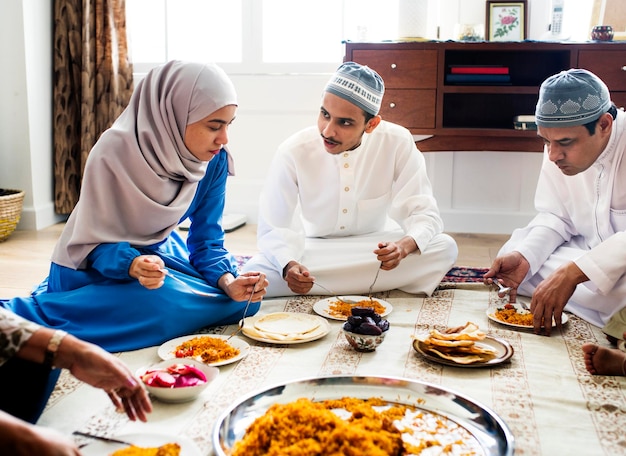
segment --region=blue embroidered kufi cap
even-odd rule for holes
[[[539,98],[536,108],[535,116],[536,124],[541,127],[571,127],[583,125],[596,120],[603,114],[607,112],[611,106],[609,90],[602,80],[592,73],[583,69],[570,69],[551,76],[542,83],[539,94]]]
[[[377,115],[379,111],[384,93],[384,82],[378,73],[366,66],[353,62],[346,62],[339,67],[326,86],[325,91],[340,97],[354,104],[372,115]]]

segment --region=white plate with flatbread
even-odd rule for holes
[[[316,302],[313,307],[313,309],[317,314],[329,319],[343,321],[347,320],[347,316],[337,313],[331,311],[332,306],[339,300],[337,297],[330,297]],[[372,296],[371,300],[375,301],[385,309],[379,316],[384,317],[391,313],[393,309],[392,305],[386,301],[373,297]],[[365,301],[370,301],[369,297],[365,296],[349,295],[342,295],[341,298],[342,298],[356,302]],[[367,307],[368,302],[361,304],[362,307]]]
[[[251,339],[263,342],[278,344],[298,344],[313,341],[325,336],[330,330],[330,325],[327,320],[318,316],[294,312],[277,312],[265,315],[257,315],[245,318],[242,333]]]
[[[195,334],[172,339],[162,344],[158,349],[157,353],[162,360],[177,359],[185,359],[183,358],[177,358],[176,353],[177,347],[186,342],[195,338],[208,337],[227,341],[230,346],[239,350],[239,354],[233,357],[207,364],[216,367],[233,363],[245,358],[249,353],[250,349],[250,345],[242,338],[234,336],[230,339],[228,335],[206,334]],[[204,362],[200,357],[194,357],[198,362]]]

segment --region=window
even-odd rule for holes
[[[314,1],[294,0],[126,0],[127,20],[132,58],[136,73],[142,73],[159,64],[172,59],[216,62],[231,74],[244,73],[265,73],[332,72],[343,59],[345,40],[368,39],[372,40],[395,39],[397,32],[398,0],[386,1],[383,8],[379,0],[318,0]]]

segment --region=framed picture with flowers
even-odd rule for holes
[[[513,1],[500,1],[486,0],[486,31],[485,36],[488,41],[521,41],[526,40],[528,23],[527,16],[527,0]]]

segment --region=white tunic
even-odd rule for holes
[[[555,164],[549,161],[545,152],[536,192],[535,205],[538,213],[528,226],[514,231],[510,240],[501,248],[500,255],[514,250],[519,252],[530,262],[530,272],[518,291],[522,294],[531,295],[538,284],[553,271],[566,262],[573,261],[590,279],[577,288],[565,309],[598,326],[605,325],[612,315],[626,305],[626,212],[626,162],[623,158],[626,150],[626,114],[619,110],[606,148],[590,168],[574,176],[565,176]]]
[[[411,292],[431,293],[456,259],[457,251],[455,241],[442,233],[443,225],[426,171],[424,157],[416,147],[410,132],[399,125],[382,121],[372,133],[364,135],[362,143],[358,148],[335,155],[326,152],[318,128],[310,127],[288,138],[279,148],[273,161],[260,201],[258,228],[258,246],[261,253],[246,264],[245,270],[264,270],[270,279],[269,296],[293,294],[287,287],[281,275],[288,262],[294,260],[304,264],[321,284],[339,294],[366,292],[380,264],[373,253],[378,242],[395,241],[406,235],[411,236],[419,246],[419,253],[407,257],[393,271],[381,271],[377,284],[379,290],[398,288]],[[311,294],[324,294],[323,290],[313,287]]]

